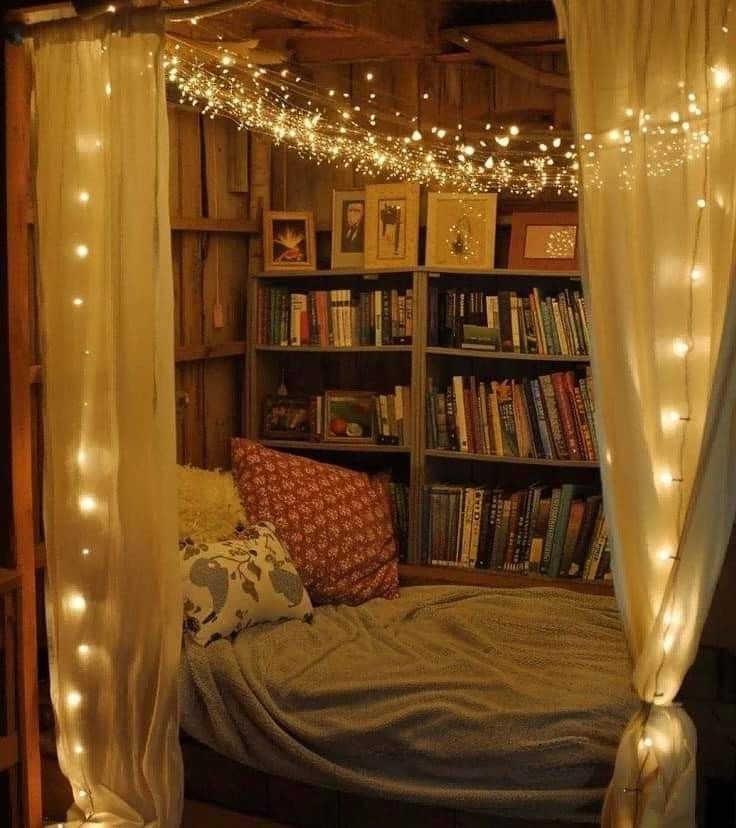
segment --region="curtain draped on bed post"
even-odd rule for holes
[[[736,299],[732,285],[736,164],[732,143],[736,130],[736,18],[729,19],[729,0],[555,0],[567,39],[581,179],[581,209],[585,246],[585,286],[592,317],[592,358],[606,507],[612,533],[614,583],[634,664],[633,684],[643,704],[624,732],[604,807],[605,826],[695,826],[695,728],[684,710],[673,703],[685,673],[692,663],[720,570],[734,519],[736,446]]]
[[[181,614],[176,519],[173,305],[168,200],[168,142],[165,88],[161,60],[164,24],[156,13],[139,12],[129,18],[109,15],[92,23],[66,22],[39,29],[34,45],[39,291],[44,403],[44,519],[47,554],[47,608],[53,697],[60,762],[75,794],[69,823],[178,827],[181,813],[182,779],[175,680],[180,647]]]

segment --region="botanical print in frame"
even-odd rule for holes
[[[333,195],[332,236],[332,250],[331,265],[333,269],[350,268],[362,268],[364,263],[365,231],[365,190],[334,190]]]
[[[508,268],[567,271],[578,271],[578,217],[576,212],[541,212],[539,213],[513,213],[512,218],[512,226]]]
[[[453,267],[482,271],[493,268],[496,227],[497,195],[493,193],[428,193],[427,233],[425,262],[428,267],[440,269]]]
[[[407,183],[366,185],[366,224],[365,267],[386,268],[410,268],[417,266],[417,251],[419,220],[419,184]]]
[[[357,391],[359,392],[326,391],[324,399],[324,440],[332,442],[361,443],[375,442],[375,395],[371,392]]]
[[[263,246],[264,270],[269,271],[316,270],[315,238],[312,212],[285,212],[265,211],[264,216],[264,242]]]

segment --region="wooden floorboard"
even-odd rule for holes
[[[236,812],[227,810],[205,803],[185,799],[184,812],[181,828],[202,828],[207,825],[213,828],[288,828],[285,824],[272,821],[262,817],[242,815]]]

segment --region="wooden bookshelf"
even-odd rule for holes
[[[544,279],[544,291],[555,291],[581,278],[579,273],[495,269],[486,273],[418,267],[412,270],[398,269],[266,272],[249,278],[244,415],[247,436],[261,440],[263,397],[275,394],[284,370],[289,394],[310,395],[329,389],[368,389],[380,393],[390,392],[396,384],[411,386],[411,420],[408,446],[264,439],[263,444],[282,450],[319,457],[357,469],[371,470],[391,468],[395,478],[409,485],[409,562],[400,566],[402,584],[460,584],[491,587],[557,587],[595,594],[612,594],[611,582],[541,576],[449,566],[432,566],[421,564],[423,490],[426,483],[445,482],[467,485],[490,484],[522,489],[541,480],[554,486],[561,483],[598,484],[599,464],[595,462],[497,456],[429,448],[426,443],[426,396],[429,377],[435,374],[459,373],[466,360],[462,373],[482,370],[498,376],[522,376],[587,366],[591,359],[586,355],[530,354],[427,346],[429,287],[445,277],[448,286],[494,291],[515,283],[525,291]],[[257,340],[259,291],[279,285],[297,290],[413,288],[413,343],[405,345],[335,346],[261,344]]]

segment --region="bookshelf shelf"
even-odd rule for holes
[[[551,271],[499,268],[491,269],[487,271],[471,271],[459,268],[450,268],[442,269],[423,267],[423,271],[428,273],[431,279],[445,276],[473,278],[503,277],[554,280],[570,280],[577,281],[581,279],[581,273],[577,271]]]
[[[268,345],[256,345],[254,350],[266,352],[273,351],[299,353],[297,352],[316,353],[359,353],[363,352],[370,353],[379,353],[383,352],[392,353],[409,353],[413,350],[411,345],[360,346],[290,346]]]
[[[588,469],[598,469],[600,464],[596,461],[583,461],[553,460],[541,458],[526,458],[501,456],[435,449],[426,449],[425,456],[457,461],[469,461],[516,465],[544,466],[553,468]]]
[[[408,454],[412,451],[409,447],[366,443],[358,444],[330,442],[276,440],[263,439],[259,441],[264,445],[275,448],[294,449],[309,451],[373,453],[390,454]]]
[[[531,354],[499,351],[490,351],[465,348],[448,348],[431,346],[426,348],[426,354],[450,357],[457,357],[491,359],[506,361],[522,361],[537,363],[549,363],[586,364],[590,362],[590,357],[586,355]]]
[[[349,277],[362,276],[368,278],[372,277],[396,275],[411,276],[416,269],[399,269],[387,268],[365,269],[357,268],[353,269],[315,270],[273,271],[266,271],[255,274],[256,279],[271,279],[325,277]]]
[[[571,578],[552,578],[499,571],[492,571],[455,566],[438,566],[415,564],[401,564],[398,569],[402,586],[453,584],[468,586],[511,588],[545,587],[565,589],[578,592],[601,595],[614,595],[612,582],[597,580],[593,581]]]

